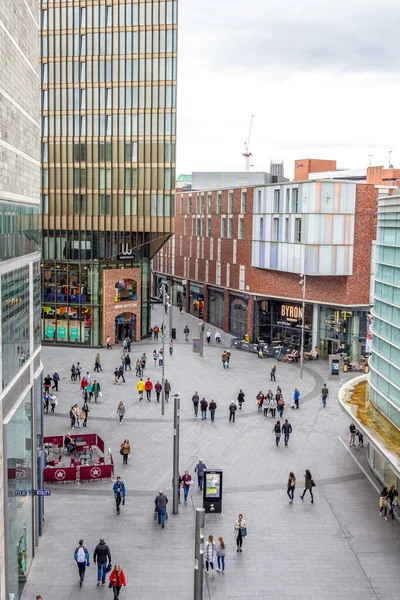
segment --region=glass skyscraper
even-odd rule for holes
[[[43,238],[41,335],[45,342],[101,346],[108,335],[114,343],[128,336],[134,341],[148,334],[150,314],[150,260],[173,233],[175,174],[177,36],[177,1],[102,0],[41,2],[42,160],[42,222]]]
[[[1,598],[19,599],[33,558],[35,545],[42,526],[43,504],[34,494],[35,489],[42,487],[43,457],[42,402],[42,368],[40,358],[40,321],[41,317],[40,296],[40,135],[38,49],[39,38],[36,0],[9,2],[2,0],[0,4],[0,265],[1,318],[0,339],[1,402],[0,455],[0,582]]]

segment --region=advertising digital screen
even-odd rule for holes
[[[221,473],[206,473],[205,478],[205,497],[211,499],[220,499],[221,495],[220,487],[221,487]]]

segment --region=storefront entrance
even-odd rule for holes
[[[215,289],[209,288],[208,293],[208,322],[214,325],[220,329],[224,329],[224,291]]]
[[[126,312],[118,315],[115,319],[115,341],[118,342],[123,341],[127,336],[131,341],[135,341],[136,337],[136,315],[132,313]]]

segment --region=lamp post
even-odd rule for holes
[[[180,394],[178,391],[174,396],[174,427],[173,450],[173,514],[178,514],[178,492],[179,474],[178,476],[179,468],[179,447],[180,425]]]
[[[171,302],[170,304],[169,319],[169,335],[170,341],[172,338],[173,318],[173,283],[171,286],[170,298]]]
[[[196,508],[195,549],[194,572],[194,600],[203,600],[203,581],[204,577],[203,572],[204,539],[205,513],[205,508]]]
[[[301,333],[301,337],[300,360],[300,379],[304,378],[303,377],[303,367],[304,357],[303,359],[304,351],[304,338],[305,316],[305,309],[306,287],[306,276],[305,272],[302,274],[302,278],[299,283],[302,285],[302,310]]]
[[[165,414],[165,393],[164,389],[165,377],[165,335],[164,331],[165,327],[163,325],[162,336],[161,335],[162,343],[162,380],[161,403],[161,413],[163,417]],[[166,296],[165,289],[165,284],[162,284],[163,303],[164,311],[165,309]]]

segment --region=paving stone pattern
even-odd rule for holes
[[[192,335],[197,332],[197,318],[173,312],[178,334],[172,357],[166,356],[165,371],[174,392],[181,392],[180,469],[193,471],[200,456],[208,467],[224,469],[223,514],[206,516],[206,535],[224,536],[227,546],[226,573],[205,576],[204,599],[313,599],[367,600],[371,598],[390,600],[399,597],[400,530],[397,520],[385,522],[379,515],[377,494],[337,437],[347,439],[348,421],[336,402],[337,384],[329,382],[330,396],[326,410],[321,407],[320,390],[327,371],[327,362],[307,363],[302,382],[299,378],[299,365],[277,364],[277,380],[289,405],[295,385],[301,392],[300,410],[285,410],[294,430],[288,447],[274,445],[273,420],[257,413],[255,395],[270,388],[269,373],[273,361],[232,349],[231,369],[223,370],[220,355],[230,340],[224,333],[222,346],[206,345],[203,359],[192,353],[190,344],[184,342],[183,327],[188,324]],[[127,501],[118,518],[115,513],[111,482],[52,486],[53,495],[45,501],[45,532],[39,546],[22,599],[31,600],[40,592],[45,600],[97,599],[113,597],[107,586],[96,588],[97,570],[93,564],[88,570],[83,588],[79,591],[77,570],[72,554],[82,536],[91,553],[100,536],[104,536],[111,549],[113,561],[122,563],[129,587],[121,592],[121,599],[193,599],[193,579],[195,508],[201,505],[201,497],[195,485],[188,505],[179,505],[179,516],[172,515],[172,471],[173,403],[166,404],[166,416],[161,416],[159,403],[138,402],[135,372],[127,372],[126,385],[112,386],[113,371],[122,349],[101,350],[103,370],[98,377],[104,393],[100,403],[91,406],[87,431],[99,433],[114,453],[117,474],[121,474],[127,487]],[[80,402],[79,385],[70,383],[70,365],[78,360],[93,376],[95,349],[45,348],[42,355],[46,373],[57,368],[62,376],[56,415],[45,415],[45,434],[65,434],[69,429],[68,409],[73,402]],[[218,406],[214,423],[193,417],[191,397],[195,389],[209,400],[213,396]],[[169,518],[163,531],[153,519],[153,500],[161,487],[170,498]],[[149,359],[145,375],[161,381],[161,369],[152,365],[151,353],[160,343],[143,341],[132,346],[132,362],[145,351]],[[236,553],[233,526],[239,512],[243,512],[248,530],[241,555]],[[314,504],[300,498],[304,469],[309,468],[317,484]],[[237,411],[236,424],[228,422],[228,405],[241,386],[247,395],[243,411]],[[125,436],[132,443],[132,461],[123,468],[118,450]],[[294,503],[289,505],[286,490],[288,471],[293,470],[298,480]],[[119,425],[115,408],[121,398],[127,407],[124,423]],[[162,316],[160,307],[153,309],[153,324],[160,324]],[[354,448],[353,454],[364,461],[363,449]]]

